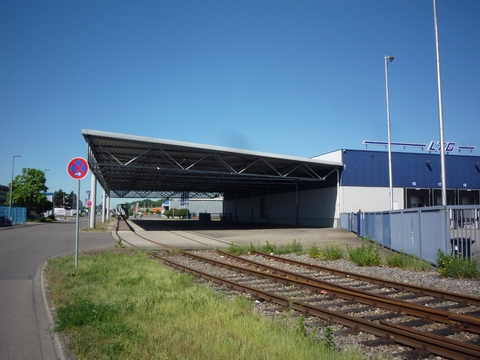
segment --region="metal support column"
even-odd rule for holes
[[[91,197],[92,205],[89,212],[89,222],[90,228],[95,228],[96,226],[96,185],[97,187],[96,180],[96,176],[95,176],[92,171],[91,186]]]

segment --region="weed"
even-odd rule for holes
[[[338,348],[334,341],[334,332],[332,328],[333,327],[327,326],[324,329],[323,337],[322,339],[325,343],[326,347],[331,351],[338,351]]]
[[[178,255],[180,253],[180,249],[176,248],[168,248],[167,252],[171,255]]]
[[[301,244],[295,240],[294,240],[292,244],[282,245],[278,247],[275,246],[274,250],[272,252],[277,255],[288,254],[294,253],[297,254],[302,254],[303,252],[303,248]]]
[[[337,244],[332,243],[329,245],[327,245],[320,248],[313,245],[308,249],[308,255],[312,258],[316,258],[324,260],[336,260],[341,259],[345,257],[345,253],[343,249]]]
[[[276,244],[270,244],[267,240],[266,244],[260,247],[259,251],[266,253],[276,254],[277,248]]]
[[[339,244],[335,244],[331,243],[330,245],[327,245],[322,248],[323,259],[328,260],[337,260],[342,258],[345,256],[344,251],[340,246]]]
[[[373,243],[369,243],[371,244],[361,246],[354,249],[348,246],[347,249],[350,260],[351,260],[359,266],[376,266],[380,265],[381,261],[379,254],[378,249]]]
[[[243,246],[231,244],[227,251],[230,253],[237,255],[251,254],[257,251],[263,252],[265,253],[278,255],[294,253],[297,254],[303,254],[303,249],[302,244],[294,240],[292,244],[278,246],[267,241],[266,244],[258,247],[256,247],[251,243],[247,246],[243,245]]]
[[[321,249],[314,244],[308,250],[308,256],[311,258],[321,258]]]
[[[123,247],[123,240],[119,235],[118,238],[117,242],[116,247]]]
[[[386,256],[385,261],[387,265],[393,267],[397,267],[405,270],[420,271],[427,271],[431,269],[432,265],[427,261],[419,259],[418,257],[412,256],[398,252],[392,251]]]
[[[298,318],[297,327],[297,332],[301,335],[305,337],[307,336],[307,331],[305,327],[305,320],[303,316],[301,316]]]
[[[480,278],[480,273],[477,268],[477,262],[475,258],[469,259],[465,259],[459,256],[449,255],[445,254],[442,250],[438,250],[437,257],[438,271],[442,277],[465,278]]]
[[[298,255],[303,253],[303,248],[302,244],[301,244],[294,239],[292,243],[290,245],[280,246],[280,249],[281,253],[286,254],[296,254]]]
[[[228,249],[227,248],[227,252],[228,252],[235,255],[241,255],[248,254],[249,252],[249,247],[244,245],[243,246],[237,245],[232,243]]]

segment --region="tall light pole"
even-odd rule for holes
[[[44,177],[46,173],[46,172],[51,170],[49,169],[45,169],[44,172]],[[45,199],[46,200],[47,200],[46,197],[46,190],[44,191]],[[44,206],[44,214],[45,212],[45,204]],[[53,196],[52,195],[52,200],[53,200]],[[53,201],[52,202],[53,205]]]
[[[435,37],[436,41],[436,53],[437,75],[438,100],[439,122],[440,141],[441,155],[441,175],[442,197],[442,205],[444,208],[447,204],[446,181],[445,149],[444,134],[443,115],[442,92],[441,84],[440,65],[440,54],[439,43],[438,26],[437,15],[436,0],[433,0],[434,12]]]
[[[393,210],[393,189],[392,170],[392,166],[391,143],[391,139],[390,116],[389,97],[388,74],[388,61],[392,62],[394,59],[394,57],[385,55],[384,57],[385,65],[386,89],[386,99],[387,117],[388,139],[388,155],[389,177],[389,182],[390,204],[390,210]]]
[[[9,221],[12,222],[11,212],[12,204],[13,187],[14,169],[14,161],[16,157],[20,157],[22,155],[13,155],[12,164],[12,172],[10,188],[10,192],[9,207]]]

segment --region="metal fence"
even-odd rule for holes
[[[4,226],[17,225],[26,223],[26,208],[20,207],[12,207],[11,210],[11,221],[9,221],[9,207],[7,206],[0,206],[0,226]]]
[[[357,233],[360,237],[369,239],[387,248],[415,256],[436,264],[439,249],[446,254],[451,254],[469,259],[473,257],[478,259],[480,255],[477,251],[477,245],[480,240],[480,230],[479,226],[480,206],[469,206],[425,207],[391,211],[356,213],[342,213],[340,220],[340,227],[345,230]]]

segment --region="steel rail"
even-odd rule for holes
[[[455,360],[468,359],[476,359],[480,358],[480,347],[459,341],[432,334],[428,334],[418,331],[388,323],[376,323],[339,312],[311,305],[297,301],[288,300],[281,296],[267,291],[261,290],[245,285],[241,285],[233,281],[216,276],[193,268],[188,266],[179,264],[169,259],[162,257],[156,254],[151,255],[168,265],[182,271],[187,271],[195,275],[218,284],[227,286],[244,293],[249,293],[257,298],[296,310],[307,315],[312,315],[327,321],[328,322],[335,322],[348,327],[369,333],[384,339],[402,344],[426,352],[435,354]]]
[[[270,266],[220,251],[219,252],[227,256],[263,269],[261,272],[252,270],[199,255],[187,252],[183,252],[184,255],[233,269],[240,272],[251,274],[265,278],[268,277],[276,281],[286,282],[284,280],[289,280],[302,287],[307,288],[317,293],[323,290],[335,295],[340,298],[353,302],[357,302],[390,310],[398,313],[402,313],[414,316],[430,321],[435,321],[450,325],[452,328],[463,329],[473,333],[480,334],[480,318],[462,314],[455,314],[447,311],[392,298],[387,296],[374,294],[357,289],[353,290],[347,287],[341,285],[337,285]]]
[[[287,259],[279,256],[267,254],[262,252],[255,251],[255,253],[264,257],[272,258],[285,263],[292,264],[323,272],[327,272],[344,277],[344,276],[348,275],[350,279],[355,279],[370,282],[379,285],[387,285],[396,289],[406,291],[417,292],[426,296],[440,297],[448,301],[453,301],[461,303],[467,302],[468,304],[480,306],[480,297],[455,293],[441,290],[434,289],[412,284],[396,282],[391,280],[378,278],[366,275],[345,271],[335,269],[318,265],[311,264],[291,259]]]

